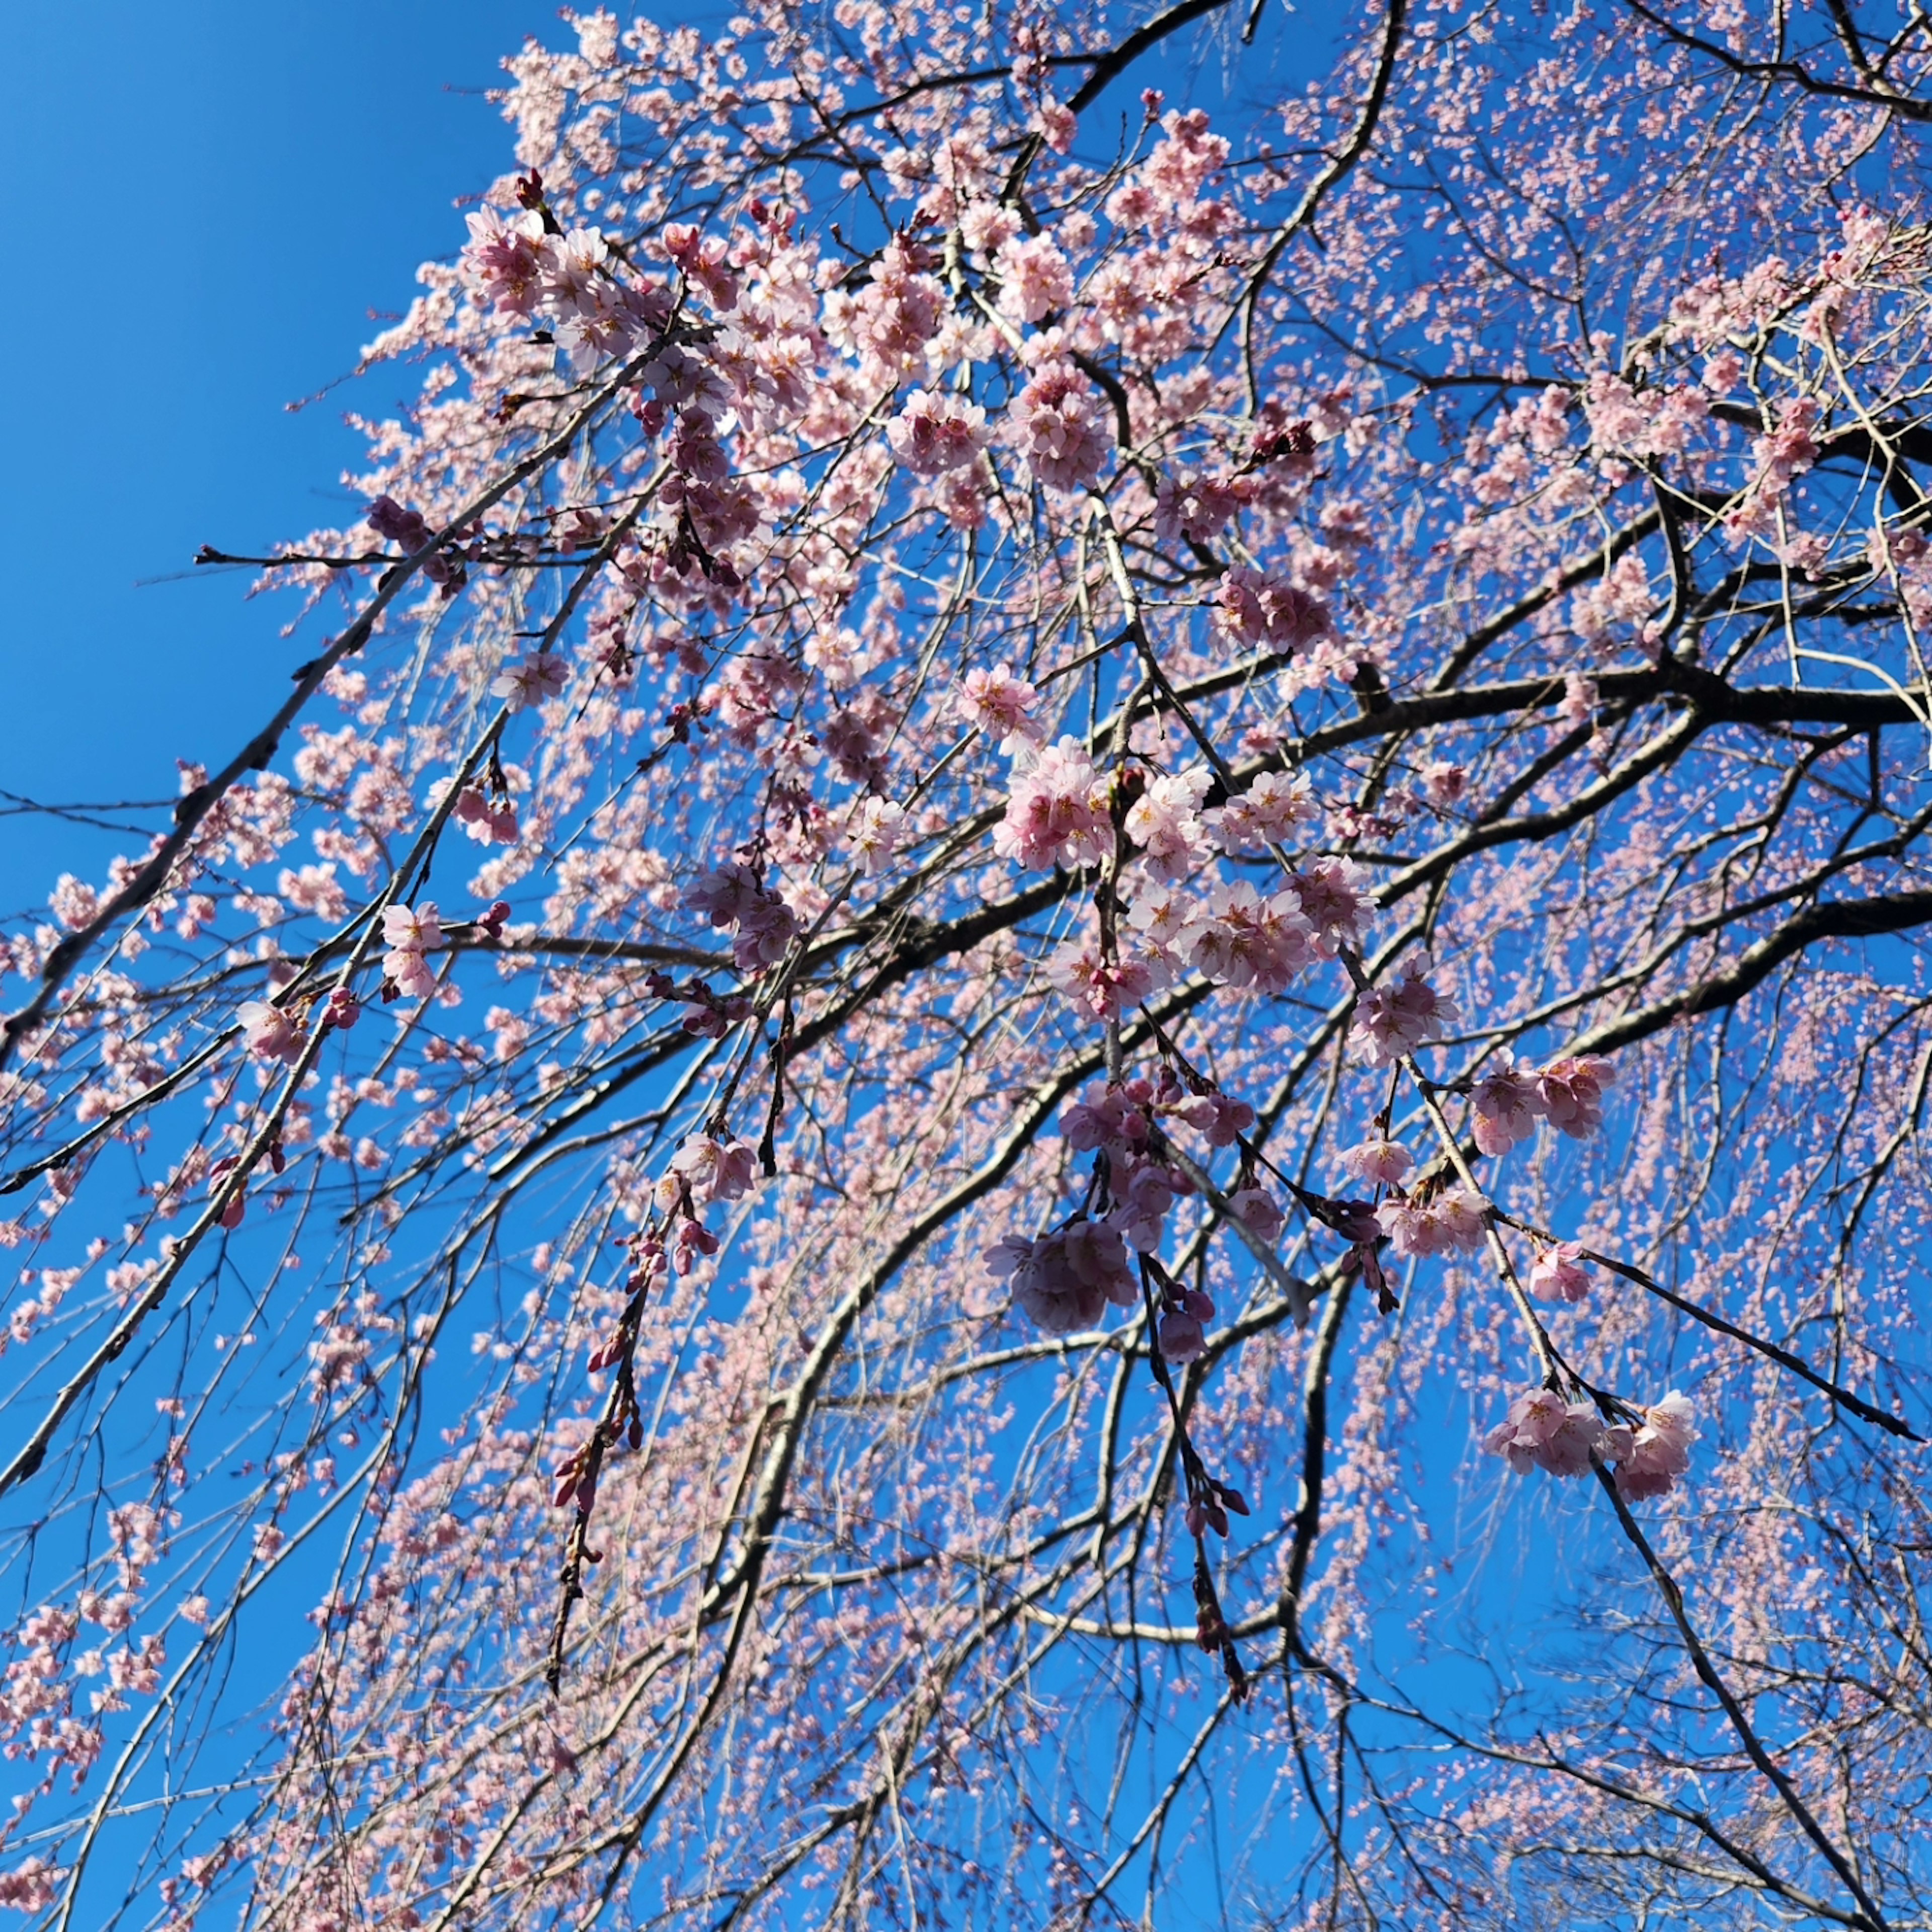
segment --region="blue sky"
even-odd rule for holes
[[[271,707],[296,657],[272,608],[244,602],[237,574],[176,581],[201,542],[242,551],[334,519],[341,470],[358,451],[334,399],[292,415],[284,406],[343,374],[376,330],[370,311],[406,307],[419,261],[455,250],[464,231],[454,203],[510,165],[509,133],[484,93],[524,36],[567,37],[554,7],[532,0],[59,0],[9,8],[0,82],[0,171],[10,185],[15,266],[0,329],[11,382],[10,460],[0,482],[10,580],[0,612],[0,674],[6,694],[0,788],[56,802],[172,794],[176,758],[223,754]],[[40,902],[55,870],[92,875],[129,840],[0,817],[0,914]],[[356,400],[364,408],[401,400],[410,378],[404,370]]]
[[[32,0],[7,10],[0,75],[0,170],[12,188],[15,262],[0,322],[10,384],[10,460],[0,473],[8,581],[0,614],[0,790],[52,802],[166,797],[176,790],[176,758],[223,758],[278,702],[302,645],[281,639],[277,609],[245,600],[241,574],[188,574],[202,542],[244,552],[338,518],[340,472],[360,454],[337,397],[294,414],[285,406],[343,375],[380,325],[370,313],[406,307],[420,261],[454,252],[464,232],[457,206],[511,165],[510,132],[484,94],[525,36],[568,34],[543,0]],[[140,840],[18,814],[0,816],[0,919],[38,906],[60,870],[98,880],[110,856]],[[354,399],[364,410],[403,400],[411,377],[401,370]],[[244,1672],[242,1702],[268,1688]]]

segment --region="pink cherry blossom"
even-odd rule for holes
[[[608,248],[600,232],[593,227],[578,227],[548,241],[544,254],[542,292],[546,303],[555,313],[587,312],[596,307],[598,290],[610,257]]]
[[[1254,484],[1246,477],[1214,477],[1190,472],[1162,475],[1157,490],[1156,531],[1164,542],[1178,536],[1200,542],[1216,538],[1254,496]],[[1265,626],[1268,610],[1257,596],[1223,620],[1227,623],[1254,622]]]
[[[1039,123],[1044,140],[1054,152],[1063,156],[1070,153],[1077,130],[1078,117],[1065,104],[1048,98],[1042,100],[1039,111]]]
[[[518,818],[514,806],[507,800],[495,800],[478,787],[464,787],[458,795],[454,813],[468,836],[480,842],[514,844],[519,835]]]
[[[1478,1082],[1472,1096],[1472,1127],[1477,1144],[1484,1154],[1502,1156],[1534,1133],[1535,1121],[1546,1113],[1546,1106],[1537,1078],[1507,1058]]]
[[[768,896],[754,872],[747,866],[734,860],[701,874],[682,892],[682,903],[714,928],[728,926],[758,910]]]
[[[405,997],[428,998],[436,988],[436,976],[422,952],[410,947],[396,947],[386,952],[382,963],[385,975]]]
[[[1579,1476],[1588,1472],[1592,1454],[1601,1450],[1606,1440],[1605,1426],[1594,1405],[1587,1401],[1568,1402],[1551,1390],[1540,1388],[1526,1392],[1513,1400],[1505,1420],[1489,1432],[1484,1442],[1486,1452],[1505,1456],[1515,1473],[1523,1474],[1536,1467],[1556,1476]]]
[[[53,1908],[68,1874],[65,1869],[34,1855],[0,1874],[0,1906],[27,1913],[43,1913]]]
[[[683,904],[701,914],[712,927],[734,927],[734,961],[742,971],[758,971],[776,963],[788,952],[796,929],[796,920],[789,908],[766,892],[749,867],[734,860],[700,876],[684,892]]]
[[[887,425],[887,435],[893,452],[901,465],[915,476],[932,478],[974,461],[986,442],[986,410],[955,395],[915,388],[908,396],[901,412]]]
[[[1049,235],[1014,237],[1000,245],[994,263],[1000,284],[998,302],[1001,312],[1016,322],[1038,322],[1053,310],[1064,307],[1072,300],[1073,290],[1070,267],[1058,244]]]
[[[1238,1190],[1228,1197],[1228,1204],[1235,1217],[1262,1240],[1272,1243],[1280,1239],[1286,1224],[1286,1218],[1279,1204],[1264,1190],[1251,1186]]]
[[[1302,913],[1296,894],[1286,891],[1264,900],[1252,886],[1245,881],[1215,888],[1190,932],[1190,962],[1209,979],[1270,994],[1283,992],[1318,956],[1318,938]]]
[[[1244,564],[1228,571],[1217,592],[1220,625],[1226,634],[1236,642],[1285,653],[1330,632],[1333,622],[1326,606],[1286,578],[1266,574]]]
[[[290,1013],[270,1003],[256,1000],[244,1002],[237,1010],[237,1016],[244,1027],[248,1051],[262,1060],[292,1062],[300,1057],[305,1036]]]
[[[1166,1234],[1165,1219],[1176,1198],[1192,1191],[1191,1184],[1178,1171],[1153,1160],[1130,1157],[1117,1163],[1111,1177],[1114,1204],[1108,1218],[1108,1225],[1118,1228],[1130,1246],[1142,1253],[1156,1253]]]
[[[733,1142],[722,1144],[703,1134],[686,1142],[671,1160],[673,1174],[682,1178],[699,1205],[720,1201],[731,1202],[741,1198],[753,1184],[755,1172],[754,1150],[746,1143]]]
[[[424,549],[432,540],[433,532],[426,520],[418,512],[404,508],[386,494],[379,495],[371,501],[366,520],[370,528],[386,541],[394,544],[406,551],[414,552]]]
[[[1157,1328],[1157,1345],[1162,1357],[1170,1363],[1180,1366],[1198,1358],[1204,1349],[1204,1329],[1198,1318],[1182,1310],[1172,1310],[1161,1315]]]
[[[1408,1055],[1457,1023],[1460,1016],[1454,999],[1437,992],[1425,976],[1430,969],[1425,962],[1412,958],[1404,964],[1400,976],[1390,984],[1369,989],[1360,996],[1350,1036],[1351,1045],[1371,1066],[1386,1066]]]
[[[1538,1077],[1537,1090],[1545,1116],[1562,1132],[1579,1139],[1594,1136],[1602,1124],[1602,1094],[1616,1079],[1616,1069],[1609,1061],[1598,1056],[1562,1058],[1550,1063]]]
[[[1486,1244],[1488,1204],[1466,1187],[1448,1188],[1424,1203],[1396,1197],[1384,1202],[1376,1210],[1377,1221],[1398,1253],[1412,1258],[1445,1253],[1474,1253]]]
[[[1762,490],[1772,494],[1783,494],[1795,476],[1808,469],[1816,459],[1819,448],[1811,433],[1823,412],[1817,401],[1809,396],[1788,399],[1780,404],[1777,428],[1772,434],[1758,439],[1754,446]]]
[[[1643,1411],[1643,1423],[1629,1435],[1628,1448],[1616,1456],[1616,1478],[1619,1492],[1631,1501],[1667,1494],[1689,1467],[1690,1448],[1696,1438],[1692,1405],[1681,1392],[1672,1389],[1655,1405]]]
[[[1342,948],[1359,950],[1376,909],[1369,875],[1358,864],[1345,858],[1321,858],[1309,861],[1289,875],[1289,885],[1312,932],[1316,950],[1322,958],[1334,958]]]
[[[1112,1022],[1128,1009],[1146,999],[1167,976],[1154,962],[1126,952],[1110,961],[1102,956],[1096,939],[1063,944],[1048,961],[1046,970],[1049,981],[1096,1020]]]
[[[703,290],[714,311],[726,314],[736,306],[740,290],[739,280],[728,265],[727,244],[722,236],[701,235],[692,224],[674,223],[666,226],[661,238],[664,253],[693,284]]]
[[[392,904],[384,909],[382,922],[384,943],[392,950],[406,950],[422,953],[438,950],[446,944],[436,903],[427,901],[414,904]]]
[[[542,218],[527,211],[507,218],[495,208],[485,207],[466,216],[470,238],[463,253],[464,269],[496,310],[516,317],[528,317],[536,302],[546,263],[546,243]]]
[[[788,952],[796,931],[796,920],[788,908],[779,902],[766,899],[740,917],[734,939],[732,958],[742,972],[755,972],[777,964]]]
[[[1109,784],[1098,776],[1084,749],[1072,737],[1064,737],[1016,763],[1006,813],[993,834],[994,849],[1024,866],[1036,869],[1098,862],[1113,846],[1114,831],[1108,806]]]
[[[994,1276],[1011,1280],[1015,1299],[1034,1322],[1048,1334],[1065,1334],[1098,1324],[1108,1304],[1128,1308],[1138,1305],[1140,1291],[1129,1263],[1126,1245],[1117,1229],[1083,1220],[1035,1238],[1010,1235],[986,1253],[986,1266]]]
[[[1040,734],[1032,717],[1040,695],[1034,684],[1014,675],[1006,664],[991,669],[977,666],[966,674],[953,696],[955,707],[989,736],[1000,737],[1001,751],[1010,755],[1036,741]]]
[[[1086,378],[1069,364],[1051,362],[1038,368],[1013,404],[1012,443],[1032,474],[1051,489],[1082,490],[1097,480],[1113,452],[1114,436],[1101,399]]]
[[[1171,1294],[1157,1326],[1157,1345],[1163,1358],[1171,1364],[1181,1365],[1198,1358],[1204,1351],[1206,1324],[1215,1318],[1216,1307],[1211,1297],[1198,1288],[1190,1287]]]
[[[847,829],[846,843],[867,876],[876,876],[887,868],[896,850],[909,834],[908,818],[903,807],[884,798],[869,797],[861,801]]]
[[[1252,1107],[1246,1102],[1216,1091],[1190,1100],[1180,1109],[1180,1117],[1202,1134],[1210,1146],[1222,1147],[1233,1144],[1239,1136],[1252,1126],[1256,1118]]]
[[[1154,1096],[1147,1082],[1137,1081],[1124,1087],[1090,1087],[1062,1114],[1061,1126],[1070,1146],[1077,1151],[1088,1151],[1103,1147],[1130,1151],[1144,1144],[1151,1130],[1148,1108]]]
[[[1198,812],[1210,781],[1210,774],[1202,768],[1154,778],[1126,814],[1124,828],[1129,837],[1143,850],[1144,865],[1153,877],[1177,880],[1196,874],[1207,856],[1204,830]]]
[[[1413,1159],[1406,1148],[1390,1138],[1375,1138],[1343,1150],[1337,1158],[1342,1172],[1365,1185],[1394,1185],[1402,1182],[1414,1167]]]
[[[871,280],[854,295],[836,290],[824,299],[824,332],[831,342],[860,356],[870,368],[892,377],[908,373],[924,358],[927,346],[938,333],[945,304],[944,291],[927,270],[929,259],[918,245],[899,237],[888,244],[874,266]]]
[[[1317,821],[1321,815],[1306,775],[1264,770],[1255,777],[1246,791],[1202,815],[1213,841],[1222,850],[1232,854],[1256,851],[1272,845],[1292,845],[1297,831]]]
[[[1589,1278],[1580,1261],[1581,1250],[1576,1243],[1560,1242],[1538,1249],[1528,1282],[1532,1292],[1545,1299],[1578,1304],[1588,1298]]]
[[[562,694],[567,680],[568,668],[562,658],[553,652],[539,652],[508,667],[493,680],[490,686],[490,694],[504,701],[513,712],[532,709]]]

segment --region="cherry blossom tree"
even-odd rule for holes
[[[1877,0],[1380,1],[1314,58],[1300,18],[1239,6],[769,4],[712,33],[586,13],[507,62],[514,153],[363,368],[409,406],[367,418],[360,518],[259,558],[202,552],[278,596],[293,659],[286,699],[246,743],[194,764],[152,840],[8,926],[0,1120],[7,1246],[3,1903],[49,1926],[1144,1925],[1925,1924],[1932,1907],[1924,1252],[1932,818],[1930,18]]]

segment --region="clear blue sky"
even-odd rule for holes
[[[8,10],[0,70],[0,172],[10,188],[13,269],[0,312],[0,355],[12,374],[3,496],[8,584],[0,610],[0,788],[54,802],[171,795],[176,758],[223,756],[272,707],[298,656],[272,606],[245,602],[236,574],[173,582],[202,542],[243,551],[334,519],[339,475],[358,450],[333,400],[292,416],[284,407],[344,373],[376,329],[370,312],[405,308],[419,261],[454,252],[464,231],[454,205],[511,165],[510,133],[484,93],[526,34],[567,44],[570,33],[544,0],[22,0]],[[92,876],[130,841],[0,817],[0,916],[39,903],[58,868]],[[404,370],[356,398],[366,409],[403,399],[410,377]]]

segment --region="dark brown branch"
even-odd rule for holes
[[[1080,56],[1083,63],[1091,62],[1091,72],[1066,104],[1076,115],[1092,103],[1108,85],[1144,55],[1168,37],[1196,20],[1220,10],[1228,0],[1180,0],[1180,3],[1158,15],[1131,33],[1105,55]]]
[[[1626,1537],[1640,1555],[1665,1604],[1700,1681],[1712,1692],[1754,1766],[1772,1786],[1786,1810],[1858,1902],[1864,1923],[1875,1932],[1888,1932],[1888,1922],[1850,1863],[1822,1828],[1789,1776],[1771,1756],[1689,1622],[1682,1590],[1658,1556],[1616,1486],[1615,1478],[1599,1462],[1593,1469]]]
[[[1251,335],[1256,306],[1283,252],[1297,234],[1311,225],[1324,202],[1358,163],[1372,142],[1391,82],[1406,11],[1407,0],[1389,0],[1382,41],[1366,96],[1349,136],[1310,184],[1294,210],[1278,230],[1248,279],[1234,311],[1243,317],[1244,340]]]
[[[1794,1353],[1744,1330],[1666,1288],[1641,1268],[1586,1246],[1580,1250],[1583,1258],[1635,1284],[1707,1328],[1742,1343],[1815,1387],[1856,1416],[1899,1438],[1920,1443],[1925,1440],[1900,1419],[1880,1409],[1814,1369]],[[1546,1240],[1554,1237],[1497,1209],[1496,1220]]]
[[[1284,1658],[1300,1660],[1305,1651],[1299,1627],[1307,1572],[1319,1532],[1328,1432],[1328,1387],[1343,1318],[1351,1298],[1352,1279],[1345,1277],[1333,1292],[1315,1335],[1304,1377],[1302,1470],[1287,1569],[1275,1612],[1282,1630]]]
[[[0,1070],[8,1065],[17,1046],[43,1024],[62,986],[99,940],[130,914],[138,913],[164,890],[200,824],[214,805],[250,772],[266,770],[287,730],[334,668],[368,642],[379,618],[428,560],[458,531],[476,520],[526,479],[568,450],[579,434],[646,358],[640,356],[614,374],[562,429],[470,501],[419,552],[386,572],[369,602],[338,639],[306,668],[292,693],[263,727],[217,773],[176,802],[172,827],[128,883],[104,902],[88,922],[62,939],[45,962],[37,988],[28,1004],[0,1023]]]
[[[1625,5],[1673,41],[1716,62],[1741,76],[1770,81],[1786,81],[1814,95],[1887,109],[1914,121],[1932,120],[1932,105],[1892,92],[1823,80],[1792,60],[1753,60],[1681,28],[1640,0],[1625,0]]]
[[[1065,104],[1074,114],[1079,114],[1136,61],[1174,33],[1228,4],[1229,0],[1180,0],[1180,3],[1146,22],[1103,54],[1055,57],[1052,64],[1090,65],[1089,76]],[[1018,196],[1027,173],[1044,145],[1042,136],[1034,132],[1024,140],[1002,190],[1001,200],[1010,202]]]
[[[1932,891],[1913,891],[1853,900],[1827,902],[1808,907],[1748,949],[1731,966],[1696,984],[1586,1031],[1570,1044],[1572,1054],[1606,1054],[1655,1034],[1676,1022],[1737,1004],[1784,962],[1817,943],[1836,938],[1872,937],[1908,931],[1932,920]]]

